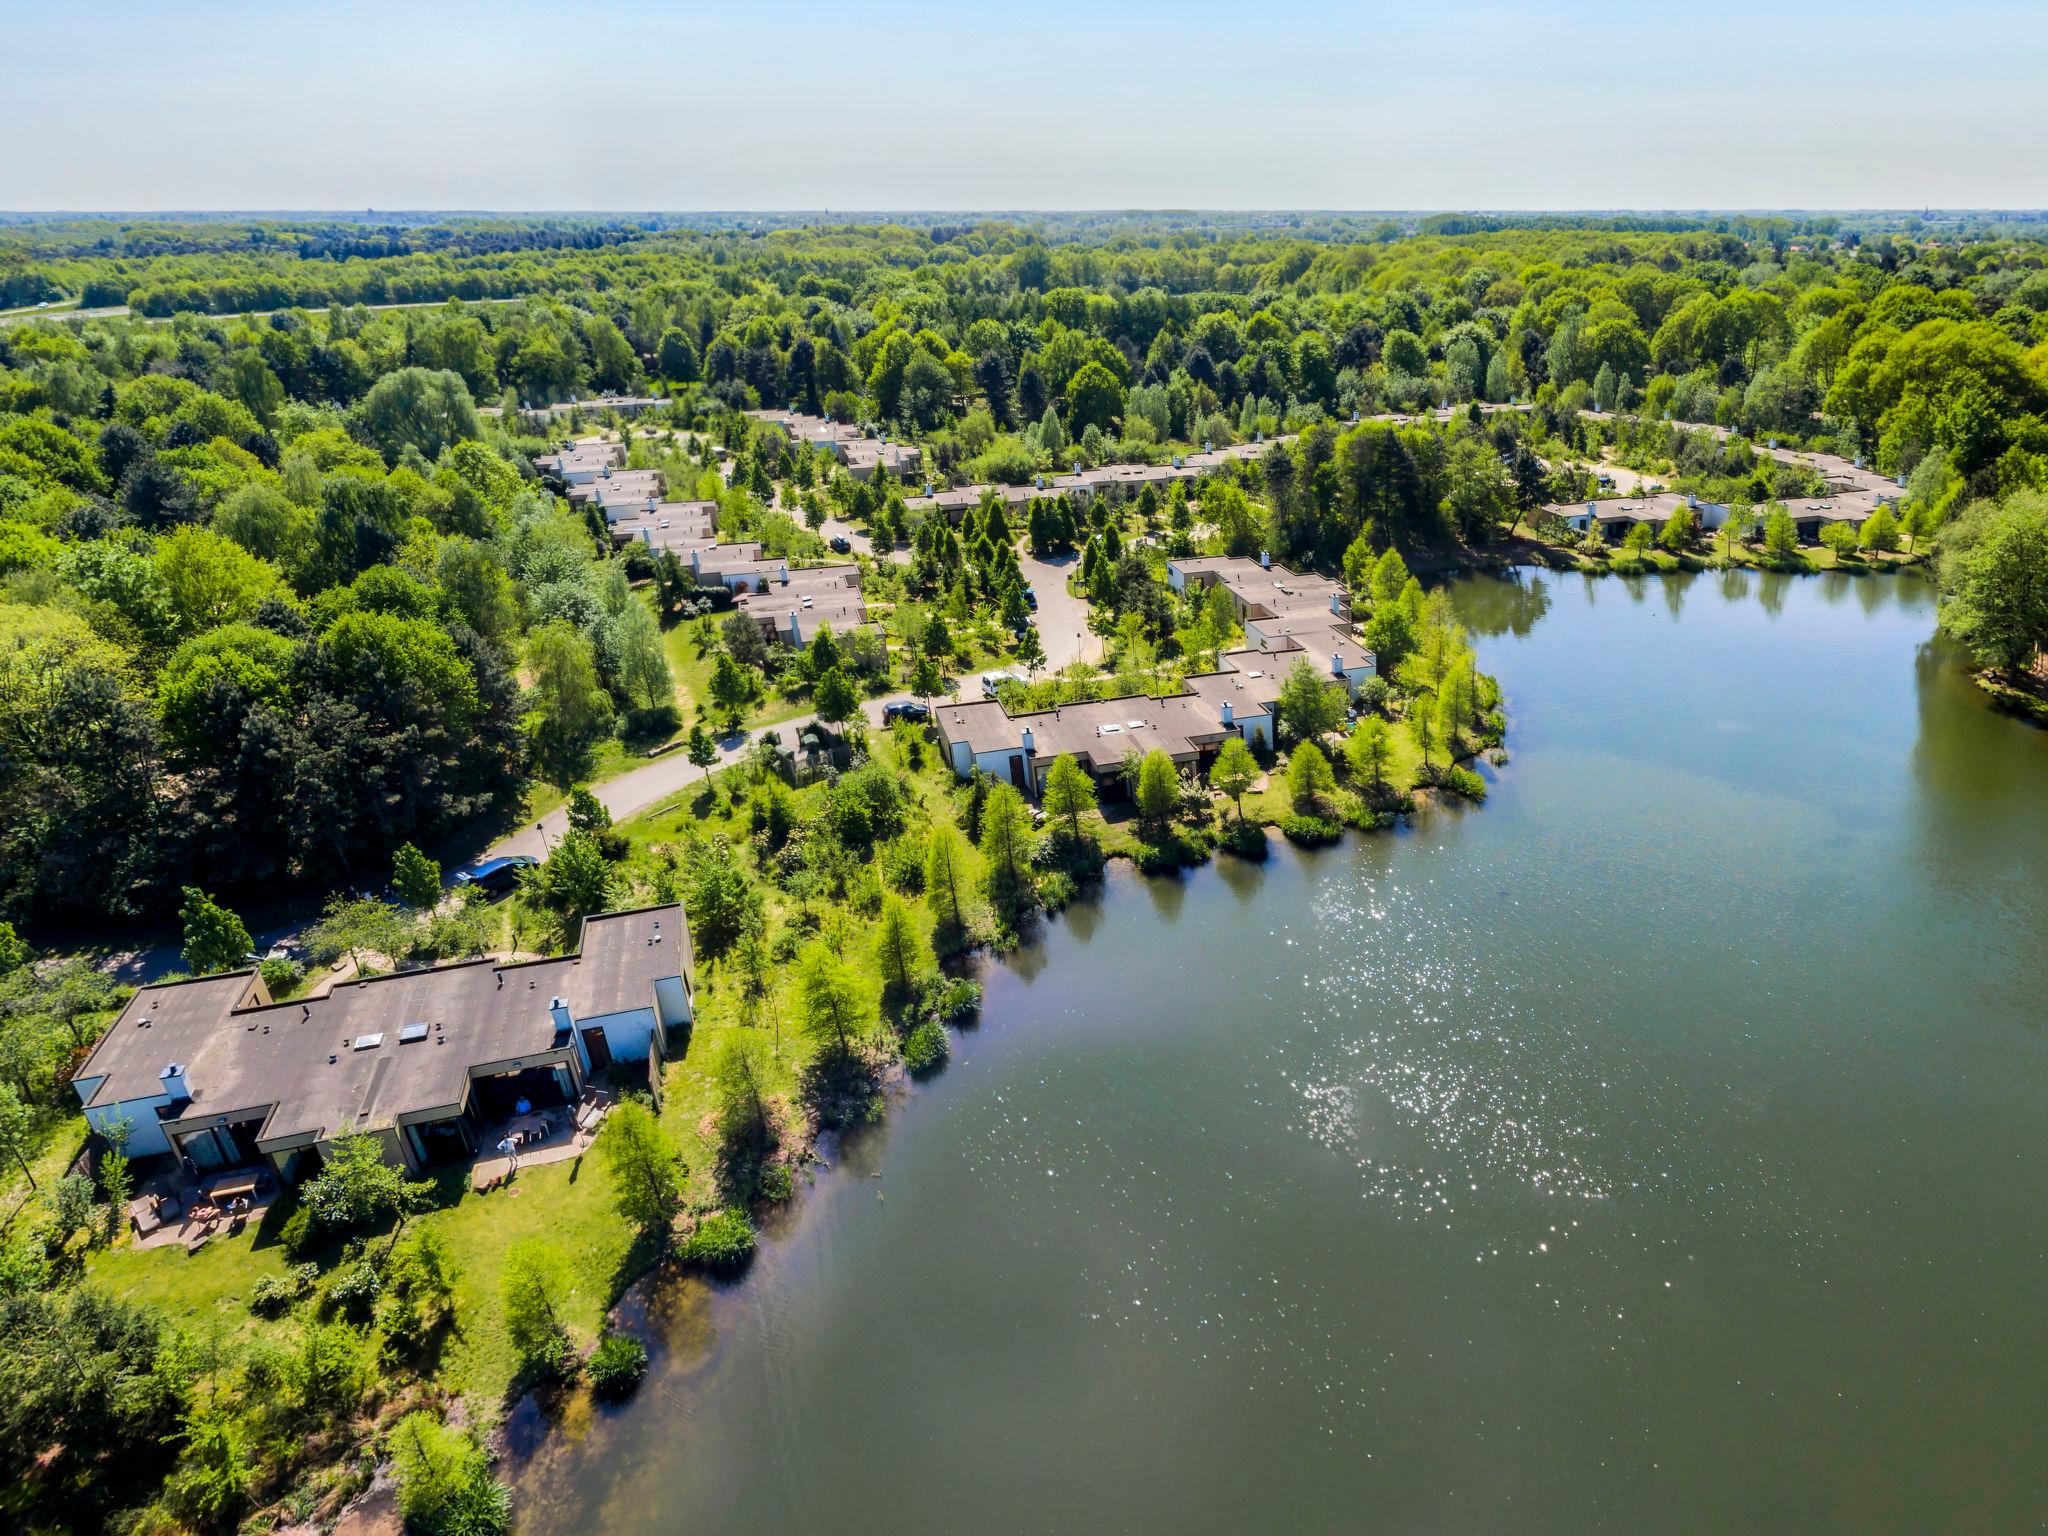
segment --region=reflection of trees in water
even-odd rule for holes
[[[1719,593],[1724,600],[1731,602],[1743,600],[1750,595],[1751,573],[1746,567],[1730,566],[1721,570],[1717,582]]]
[[[1549,611],[1553,600],[1552,588],[1542,575],[1517,571],[1509,574],[1465,580],[1457,583],[1451,589],[1459,620],[1471,631],[1486,638],[1508,634],[1524,638]]]
[[[1982,914],[1978,937],[1992,952],[2035,957],[2017,968],[2011,984],[2033,991],[2038,985],[2037,957],[2048,950],[2048,904],[2041,899],[2042,872],[2048,869],[2048,732],[1999,714],[1972,681],[1966,655],[1957,643],[1938,633],[1917,650],[1914,667],[1919,733],[1912,755],[1915,825],[1904,830],[1917,844],[1927,876],[1944,888],[1965,892],[1972,908]],[[1967,983],[1977,990],[1989,987],[1996,978],[1980,974]]]
[[[1691,573],[1674,572],[1663,577],[1663,593],[1669,617],[1675,622],[1681,618],[1685,599],[1697,577]]]
[[[1781,616],[1784,609],[1791,582],[1797,578],[1782,572],[1763,572],[1759,575],[1757,593],[1759,603],[1768,616],[1775,618]]]

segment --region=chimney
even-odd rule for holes
[[[1261,569],[1270,570],[1272,562],[1269,551],[1262,550],[1260,554],[1260,563]]]
[[[1027,726],[1023,730],[1021,740],[1022,751],[1027,756],[1035,755],[1035,744],[1033,730]]]
[[[659,501],[658,495],[654,492],[650,492],[647,498],[647,512],[651,514],[655,513],[658,509]]]
[[[1226,699],[1222,704],[1221,711],[1221,723],[1227,729],[1234,728],[1234,710],[1232,702]]]
[[[1589,518],[1597,516],[1597,508],[1596,504],[1592,502],[1588,502],[1586,506],[1586,511]]]
[[[1699,507],[1699,499],[1696,493],[1688,493],[1687,502],[1689,508],[1695,510]]]
[[[172,1061],[162,1068],[159,1075],[160,1089],[173,1105],[189,1102],[191,1097],[186,1080],[186,1066]]]
[[[779,580],[781,584],[787,585],[790,579],[789,572],[789,568],[785,559],[781,564],[779,568]]]
[[[1331,672],[1334,677],[1341,678],[1345,677],[1345,670],[1344,661],[1341,652],[1333,652],[1331,656]]]
[[[1902,473],[1895,477],[1896,486],[1900,489],[1905,489],[1907,481],[1907,476]]]

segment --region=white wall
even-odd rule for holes
[[[602,1029],[612,1058],[616,1060],[644,1060],[650,1051],[649,1038],[656,1024],[655,1008],[650,1006],[578,1020],[578,1039],[581,1044],[583,1031],[596,1027]],[[589,1065],[587,1049],[584,1062]]]

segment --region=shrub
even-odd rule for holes
[[[1342,825],[1319,816],[1309,815],[1287,815],[1280,820],[1280,830],[1289,840],[1301,846],[1320,846],[1336,842],[1342,835]]]
[[[368,1315],[382,1289],[382,1278],[374,1264],[364,1259],[337,1271],[328,1286],[325,1299],[332,1308],[348,1316],[359,1319]]]
[[[297,961],[287,958],[261,960],[258,966],[258,972],[266,988],[274,998],[283,996],[304,980],[304,969]]]
[[[787,1166],[778,1163],[764,1166],[760,1171],[756,1186],[756,1197],[771,1203],[783,1203],[792,1198],[794,1191],[792,1176]]]
[[[979,983],[970,978],[937,976],[928,982],[922,1006],[929,1017],[946,1022],[958,1024],[973,1016],[979,1009],[982,999],[982,989]]]
[[[927,1019],[912,1030],[903,1047],[903,1058],[907,1069],[914,1075],[923,1076],[933,1071],[947,1059],[950,1051],[950,1043],[944,1027],[935,1020]]]
[[[279,1231],[279,1243],[286,1257],[295,1261],[310,1247],[314,1236],[310,1208],[300,1204],[288,1216]]]
[[[1460,766],[1452,766],[1442,776],[1441,782],[1445,788],[1472,801],[1484,801],[1487,792],[1484,780],[1473,770]]]
[[[1265,830],[1260,824],[1234,818],[1225,828],[1221,837],[1221,846],[1239,857],[1254,860],[1264,860],[1268,855],[1269,845]]]
[[[260,1316],[269,1317],[280,1315],[311,1291],[317,1278],[317,1266],[310,1263],[292,1264],[283,1274],[262,1276],[252,1287],[249,1302],[251,1310]]]
[[[1041,877],[1039,883],[1039,899],[1045,911],[1055,913],[1061,910],[1073,900],[1076,890],[1074,879],[1063,871],[1054,871]]]
[[[707,1214],[681,1246],[680,1255],[685,1262],[714,1270],[729,1270],[741,1266],[751,1257],[755,1244],[755,1233],[745,1212],[734,1208],[727,1208]]]
[[[648,1369],[648,1353],[639,1341],[621,1334],[608,1333],[603,1336],[588,1363],[587,1370],[595,1392],[599,1397],[616,1400],[629,1395],[636,1388]]]
[[[1391,687],[1386,679],[1373,674],[1362,680],[1356,692],[1356,703],[1361,710],[1385,714],[1391,695]]]

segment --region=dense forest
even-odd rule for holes
[[[1427,228],[1304,214],[1292,229],[1099,219],[748,228],[584,221],[19,223],[0,228],[0,267],[11,290],[174,318],[33,316],[0,331],[0,916],[60,926],[154,914],[198,871],[210,887],[335,889],[387,865],[392,848],[515,816],[531,777],[672,698],[658,625],[676,610],[642,600],[642,577],[532,466],[562,429],[518,407],[649,388],[675,397],[659,422],[670,495],[720,495],[728,522],[804,555],[819,541],[770,509],[785,487],[819,517],[826,474],[751,430],[741,409],[792,406],[917,439],[931,480],[1017,482],[1079,462],[1158,461],[1180,448],[1290,433],[1294,441],[1202,499],[1201,539],[1339,571],[1387,548],[1436,553],[1487,543],[1530,506],[1583,488],[1546,466],[1599,442],[1654,443],[1685,486],[1758,500],[1801,490],[1744,441],[1769,436],[1864,457],[1905,481],[1926,533],[1971,509],[1947,568],[1955,623],[1993,666],[2023,669],[2040,648],[2037,491],[2048,483],[2048,247],[2019,235],[1966,240],[1837,220],[1429,221]],[[1005,561],[839,475],[825,499],[918,552],[923,585],[1016,607]],[[1528,409],[1434,423],[1371,421],[1375,414],[1490,401]],[[739,454],[733,489],[703,480],[712,438]],[[1674,424],[1711,422],[1740,434],[1724,442]],[[1033,541],[1089,538],[1040,520]],[[1159,613],[1150,641],[1170,642],[1175,616]]]

